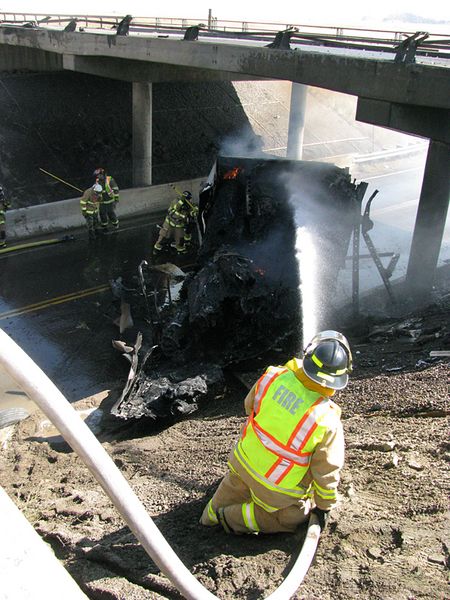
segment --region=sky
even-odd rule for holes
[[[193,0],[189,2],[178,0],[154,3],[139,0],[0,0],[0,12],[15,12],[64,14],[119,15],[131,14],[135,16],[165,17],[197,19],[202,22],[207,21],[209,8],[213,15],[220,20],[267,22],[294,24],[358,26],[360,24],[375,28],[387,16],[407,13],[438,21],[447,21],[449,25],[444,32],[450,33],[450,2],[443,0],[376,0],[372,2],[361,0],[324,0],[311,2],[309,6],[304,3],[291,0],[279,0],[275,2],[244,2],[240,0]]]

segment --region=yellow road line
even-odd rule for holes
[[[7,318],[15,317],[21,315],[35,311],[40,310],[63,303],[75,300],[92,295],[103,292],[111,288],[109,285],[103,285],[76,292],[54,298],[49,300],[36,303],[20,308],[4,312],[0,314],[0,320]]]

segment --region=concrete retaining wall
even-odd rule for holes
[[[49,233],[67,231],[84,226],[85,222],[80,209],[80,197],[39,205],[7,211],[6,218],[7,240],[22,239],[34,236],[44,235]],[[155,213],[163,211],[167,208],[175,193],[170,183],[161,185],[121,190],[120,195],[120,200],[117,206],[117,215],[121,218]],[[188,190],[192,192],[195,201],[197,201],[200,183],[207,177],[200,179],[185,180],[172,184],[181,190]]]

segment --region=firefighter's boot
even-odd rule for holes
[[[187,248],[183,245],[184,246],[178,245],[174,242],[172,242],[171,245],[172,248],[176,249],[177,253],[180,254],[187,252]]]

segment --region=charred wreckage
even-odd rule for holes
[[[122,336],[112,343],[132,365],[121,396],[112,408],[112,414],[120,419],[170,420],[195,411],[200,403],[223,394],[226,368],[236,370],[253,360],[276,355],[283,363],[302,348],[302,299],[298,255],[302,232],[307,230],[313,237],[320,254],[316,274],[325,298],[332,297],[338,273],[344,267],[352,233],[360,232],[362,199],[368,184],[352,182],[348,171],[331,164],[318,162],[232,157],[218,157],[199,195],[197,229],[199,242],[194,265],[186,272],[170,262],[155,264],[143,260],[131,279],[121,278],[111,282],[113,296],[121,311],[117,321]],[[321,311],[326,322],[328,306],[323,301]],[[133,341],[126,330],[132,323]]]

